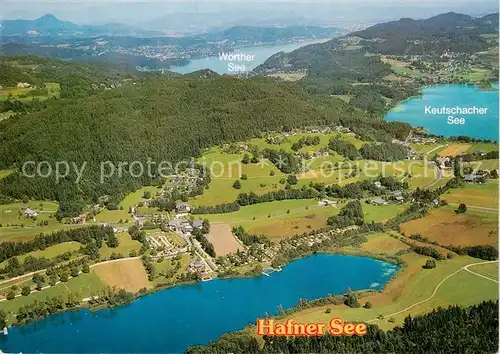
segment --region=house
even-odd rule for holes
[[[439,167],[442,169],[446,168],[447,166],[451,166],[451,159],[448,157],[439,157],[435,159]]]
[[[473,155],[480,156],[484,156],[486,153],[482,150],[476,150],[473,154]]]
[[[201,229],[203,226],[203,220],[199,219],[200,220],[193,220],[192,223],[193,228]]]
[[[144,225],[144,219],[142,218],[136,217],[135,220],[137,229],[138,228],[142,228]]]
[[[205,269],[205,262],[201,260],[197,260],[189,264],[188,270],[193,273],[198,272],[203,272]]]
[[[176,205],[176,209],[178,213],[188,213],[192,210],[191,209],[189,205],[190,204],[184,203],[180,203]]]
[[[178,219],[174,219],[170,221],[169,221],[168,225],[169,227],[172,231],[176,231],[181,230],[184,220]]]
[[[404,202],[404,197],[401,195],[397,195],[399,196],[395,196],[394,199],[398,202]]]
[[[325,206],[334,206],[338,204],[338,203],[339,202],[330,200],[324,199],[319,202],[318,201],[318,205]]]
[[[382,186],[381,182],[377,181],[374,182],[375,187],[379,188],[383,187]]]
[[[86,219],[86,214],[80,214],[79,216],[72,218],[72,222],[73,224],[77,224],[84,223]]]
[[[470,175],[464,175],[464,181],[467,182],[484,182],[484,176],[480,175],[472,174],[468,174]]]
[[[193,231],[193,226],[187,222],[183,222],[181,226],[181,228],[182,232],[187,233],[189,233]]]
[[[24,83],[20,82],[17,84],[17,88],[29,88],[31,85],[28,83]]]
[[[34,217],[38,215],[38,211],[33,209],[27,208],[26,208],[24,212],[24,215],[28,217]]]
[[[387,204],[387,201],[383,200],[385,199],[380,198],[376,198],[372,200],[371,199],[371,204],[376,205],[383,205]]]

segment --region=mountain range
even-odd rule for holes
[[[67,21],[63,21],[51,14],[48,14],[34,20],[17,19],[15,20],[5,20],[1,23],[0,32],[0,36],[67,36],[78,36],[82,37],[89,36],[112,35],[129,36],[146,37],[161,36],[165,33],[158,31],[143,30],[139,28],[118,23],[111,23],[103,25],[94,26],[88,25],[80,25]]]

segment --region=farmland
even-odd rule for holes
[[[218,256],[224,256],[230,253],[234,253],[240,250],[244,250],[244,248],[233,235],[231,230],[231,226],[227,224],[216,224],[212,223],[210,226],[210,231],[207,236],[208,241],[214,245],[215,251]]]
[[[122,289],[133,292],[137,292],[141,289],[144,288],[148,289],[152,287],[151,283],[148,281],[148,277],[140,259],[135,258],[133,259],[128,259],[112,261],[100,264],[94,267],[93,272],[106,284],[112,287],[116,287],[118,289]]]
[[[449,204],[457,205],[464,202],[468,206],[475,207],[489,208],[498,210],[498,181],[494,180],[489,180],[483,184],[466,184],[464,187],[451,190],[443,195],[442,199],[446,200]]]
[[[496,246],[498,242],[498,218],[497,214],[483,211],[469,210],[464,214],[456,214],[453,207],[450,206],[432,210],[423,218],[414,220],[401,225],[401,230],[408,236],[414,234],[418,234],[429,239],[443,245],[465,246],[476,245],[492,245]]]

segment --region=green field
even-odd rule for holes
[[[69,241],[71,242],[67,242],[48,247],[44,250],[39,250],[27,253],[17,257],[21,263],[26,257],[31,256],[39,258],[42,257],[49,259],[55,258],[58,255],[67,252],[71,252],[79,250],[82,246],[82,244],[75,242]],[[5,262],[0,263],[0,268],[4,267],[7,263],[7,261],[3,261]]]
[[[28,102],[34,99],[43,100],[54,97],[59,97],[60,93],[60,83],[46,83],[47,94],[38,94],[32,95],[31,92],[35,90],[32,87],[24,88],[13,87],[9,88],[4,88],[0,90],[0,102],[3,101],[8,100],[9,98],[21,101],[22,102]]]
[[[114,248],[108,247],[104,242],[99,252],[101,257],[101,260],[105,260],[110,258],[112,253],[118,254],[122,254],[124,257],[128,257],[131,251],[138,252],[142,246],[140,242],[132,239],[128,232],[123,232],[115,234],[119,241],[118,247]]]
[[[14,313],[22,306],[32,304],[35,300],[42,301],[49,297],[49,298],[59,296],[67,296],[71,293],[77,294],[80,299],[88,297],[99,290],[104,288],[105,284],[99,279],[99,277],[92,272],[85,274],[81,273],[78,277],[69,279],[66,283],[60,283],[47,289],[40,291],[34,291],[28,296],[23,296],[10,300],[0,301],[0,309],[2,309]]]
[[[175,265],[178,261],[172,258],[164,259],[159,262],[155,263],[156,271],[159,276],[153,280],[153,284],[157,286],[163,286],[174,285],[176,282],[176,277],[182,273],[186,273],[188,266],[195,258],[187,254],[182,254],[180,261],[181,267],[176,271]],[[172,274],[172,276],[166,276]]]
[[[499,170],[499,160],[495,159],[491,159],[487,160],[484,160],[474,161],[462,164],[465,166],[470,167],[471,167],[478,170],[485,170],[490,171],[495,169]]]
[[[478,150],[481,150],[487,153],[488,152],[493,151],[497,151],[500,149],[499,148],[498,144],[490,143],[477,143],[479,144],[474,144],[468,151],[468,153],[472,153]]]
[[[212,222],[224,222],[232,224],[239,224],[245,222],[253,221],[253,218],[259,219],[267,219],[269,215],[272,217],[282,215],[286,215],[288,209],[291,212],[299,212],[306,211],[306,206],[311,211],[318,208],[318,203],[316,200],[306,199],[301,199],[297,200],[287,200],[262,203],[241,207],[239,211],[223,214],[208,214],[196,215],[197,218],[206,219],[210,220]]]
[[[380,222],[385,222],[400,213],[407,209],[408,205],[404,204],[375,205],[364,203],[362,203],[362,207],[364,215],[365,222],[373,222],[371,221]]]

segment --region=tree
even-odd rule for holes
[[[371,309],[372,307],[372,303],[369,301],[367,301],[363,307],[366,309]]]
[[[460,214],[465,213],[467,210],[467,208],[465,204],[463,203],[461,203],[458,208],[458,209],[454,211],[458,214]]]
[[[245,154],[241,162],[244,164],[248,164],[250,161],[249,155],[247,154]]]
[[[82,266],[82,272],[84,273],[88,273],[90,272],[90,268],[88,264],[89,263],[84,263]]]
[[[24,286],[21,291],[21,295],[26,296],[28,296],[31,292],[31,288],[28,286]]]
[[[287,180],[288,184],[292,185],[296,185],[298,182],[297,177],[294,175],[288,175]]]
[[[233,184],[232,188],[233,186],[233,188],[239,190],[237,189],[241,189],[241,184],[239,180],[236,180]]]
[[[248,178],[247,174],[242,174],[241,179],[242,180],[247,180]]]
[[[11,292],[10,290],[6,297],[8,301],[9,300],[13,300],[15,297],[15,295],[14,291],[11,290]]]
[[[352,308],[356,308],[360,307],[360,304],[357,297],[355,293],[354,294],[350,288],[348,289],[348,293],[345,295],[344,304]]]
[[[0,310],[0,328],[5,328],[7,324],[7,313],[4,309]]]
[[[274,176],[275,175],[275,171],[273,170],[270,171],[270,176]]]
[[[494,179],[498,179],[499,177],[498,172],[495,168],[494,170],[491,170],[490,173],[490,178]]]
[[[73,278],[78,276],[79,275],[79,271],[77,267],[72,267],[71,269],[71,273],[70,273]]]
[[[427,269],[432,269],[436,267],[436,263],[434,259],[431,259],[427,260],[425,264],[422,267],[422,268]]]
[[[143,196],[144,199],[150,199],[151,197],[151,192],[149,191],[144,191]]]

